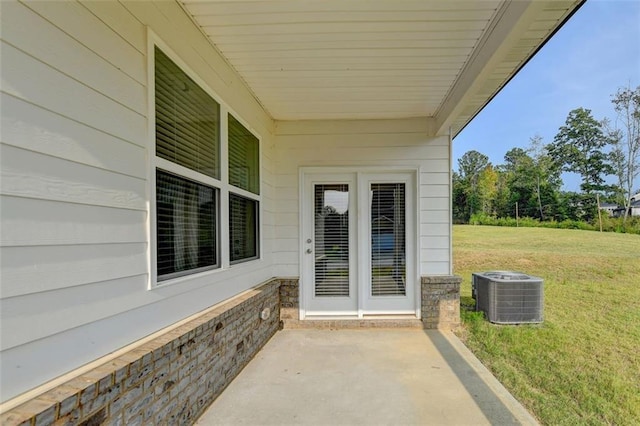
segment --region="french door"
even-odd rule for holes
[[[335,315],[357,317],[368,315],[415,314],[417,308],[415,299],[417,278],[416,270],[415,213],[415,173],[328,173],[311,172],[303,174],[301,246],[302,250],[302,288],[302,317]]]

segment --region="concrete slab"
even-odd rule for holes
[[[452,333],[406,329],[304,330],[284,330],[277,333],[195,424],[203,425],[483,425],[537,424],[535,420],[502,386]]]

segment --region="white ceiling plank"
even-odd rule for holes
[[[361,22],[299,23],[268,25],[252,25],[232,27],[221,27],[205,23],[201,23],[203,30],[214,38],[219,36],[235,34],[288,34],[292,35],[301,34],[319,34],[336,32],[343,33],[377,32],[382,33],[391,31],[396,32],[413,32],[422,31],[427,32],[473,30],[482,30],[487,26],[487,21],[456,21],[452,22]]]
[[[242,74],[246,71],[279,71],[283,70],[296,71],[336,71],[349,69],[353,71],[377,69],[382,70],[418,70],[422,71],[441,70],[450,74],[458,71],[461,67],[460,62],[445,62],[417,61],[413,58],[405,60],[400,60],[403,58],[397,58],[391,63],[381,62],[373,57],[367,60],[361,59],[350,61],[341,60],[339,63],[318,58],[302,61],[281,61],[275,60],[267,62],[255,63],[250,62],[240,65],[236,64],[235,69]]]
[[[366,101],[386,101],[401,102],[407,101],[416,102],[423,102],[437,106],[442,98],[442,93],[429,94],[426,90],[424,92],[416,91],[409,93],[400,93],[390,90],[375,91],[355,93],[350,90],[345,90],[341,91],[333,91],[326,93],[309,92],[281,94],[283,93],[273,93],[269,95],[261,94],[261,98],[266,102],[280,102],[284,104],[303,103],[310,101],[302,99],[300,95],[313,96],[313,99],[319,102],[340,102],[345,99],[361,102]]]
[[[439,22],[467,22],[488,21],[495,10],[477,11],[449,11],[345,11],[338,13],[334,11],[320,12],[259,13],[228,14],[212,11],[212,13],[194,15],[202,25],[222,27],[233,26],[292,24],[305,23],[339,23],[380,22],[413,23],[418,22],[432,23]]]
[[[424,81],[418,81],[403,79],[399,79],[395,81],[381,80],[373,80],[367,81],[352,79],[343,82],[339,81],[328,82],[322,81],[312,84],[315,87],[324,89],[351,88],[370,88],[374,86],[385,90],[410,88],[417,91],[422,90],[439,90],[437,87]],[[264,82],[257,86],[253,87],[255,92],[258,93],[265,89],[277,90],[286,88],[301,89],[310,87],[309,80],[296,80],[289,82],[284,81],[270,82]],[[442,87],[446,87],[447,93],[450,88],[443,84]]]
[[[308,87],[312,86],[319,87],[415,87],[416,89],[438,87],[438,85],[434,85],[433,79],[410,77],[396,79],[373,77],[365,79],[355,76],[347,78],[336,78],[314,79],[299,77],[288,79],[278,79],[264,80],[252,87],[258,92],[264,87]],[[440,80],[440,86],[444,86],[448,90],[451,84],[455,80],[454,76],[449,78]]]
[[[403,0],[387,1],[355,0],[345,1],[341,0],[308,2],[296,0],[291,1],[212,1],[208,0],[202,1],[182,0],[193,15],[220,13],[230,14],[259,13],[334,12],[371,11],[385,11],[389,12],[402,11],[483,11],[495,9],[500,1],[480,1],[476,0],[460,1],[451,0],[447,1],[437,0],[428,1],[422,0],[407,1]]]
[[[453,30],[447,29],[439,31],[403,31],[371,32],[367,31],[357,32],[348,32],[344,33],[338,32],[330,32],[307,34],[299,33],[292,39],[291,35],[285,33],[281,34],[239,33],[241,32],[225,35],[217,35],[213,44],[221,46],[230,44],[255,43],[284,43],[323,42],[342,41],[346,42],[353,41],[371,41],[396,40],[400,41],[421,40],[441,41],[462,40],[478,40],[482,34],[482,30],[473,30],[468,29]],[[207,34],[211,36],[214,34]]]
[[[451,81],[455,79],[455,75],[450,72],[442,71],[412,70],[387,70],[373,69],[371,70],[331,70],[327,71],[319,70],[311,70],[304,73],[304,79],[322,79],[329,78],[333,79],[352,78],[387,77],[391,79],[410,77],[422,78],[429,81]],[[291,71],[286,70],[278,71],[254,71],[248,70],[243,72],[246,79],[250,80],[257,79],[264,80],[285,78],[286,79],[298,78],[300,72],[295,70]]]
[[[355,57],[359,58],[376,57],[392,58],[397,57],[449,57],[466,59],[468,56],[469,49],[454,48],[446,49],[441,48],[435,49],[399,49],[377,48],[370,48],[368,49],[350,49],[290,50],[276,52],[278,58],[311,58],[315,57],[332,58],[340,58],[344,57],[351,58]],[[254,52],[235,52],[224,55],[232,62],[236,59],[249,58],[269,58],[274,56],[274,53],[269,51],[258,51]]]
[[[465,63],[467,57],[462,56],[456,57],[428,57],[416,56],[394,57],[392,61],[381,61],[379,57],[360,57],[356,56],[339,57],[339,61],[335,58],[315,57],[309,57],[301,58],[297,57],[281,58],[274,56],[270,56],[262,58],[253,58],[249,57],[241,58],[235,58],[233,63],[237,70],[254,65],[258,66],[263,65],[278,65],[282,66],[287,65],[306,64],[319,65],[319,63],[332,64],[336,66],[336,69],[343,69],[346,67],[360,65],[366,66],[370,64],[384,66],[383,68],[392,68],[397,65],[399,68],[410,65],[414,67],[419,67],[423,66],[427,68],[438,65],[454,66],[458,68]]]
[[[336,49],[365,49],[374,47],[379,48],[395,49],[404,48],[443,49],[457,48],[458,49],[465,49],[467,52],[477,44],[477,39],[449,39],[441,40],[417,39],[397,40],[381,39],[383,37],[377,37],[380,39],[359,40],[301,41],[296,41],[280,42],[276,43],[262,40],[251,43],[233,43],[235,42],[222,43],[218,41],[217,46],[228,54],[239,52],[270,51],[275,52],[291,50],[313,50]]]

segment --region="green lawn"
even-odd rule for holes
[[[530,412],[543,424],[556,425],[594,424],[640,425],[640,235],[634,235],[572,230],[531,228],[515,228],[461,225],[454,227],[454,272],[463,278],[461,296],[463,327],[460,334],[465,343]],[[545,296],[544,323],[540,325],[492,325],[472,310],[474,302],[471,296],[471,273],[488,270],[515,270],[544,278]]]

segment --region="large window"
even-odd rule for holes
[[[223,267],[232,263],[259,258],[259,203],[260,199],[259,154],[259,140],[166,54],[159,47],[154,47],[155,99],[155,155],[153,163],[155,170],[155,262],[157,283],[181,276]],[[227,243],[220,241],[222,226],[227,227],[229,239]],[[226,145],[229,158],[221,158],[220,154]],[[221,125],[226,121],[228,138],[222,138],[225,133]],[[222,167],[228,167],[227,177],[221,174]]]

